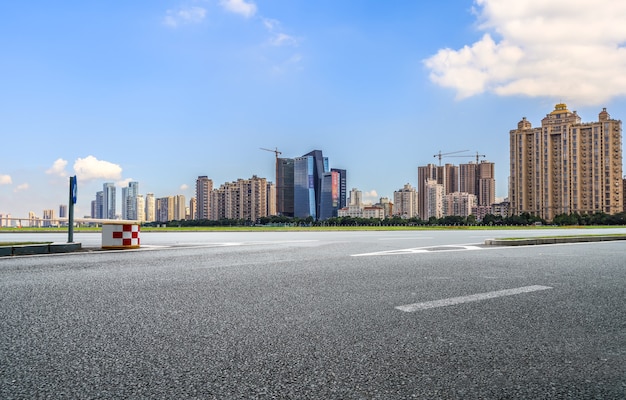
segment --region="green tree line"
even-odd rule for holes
[[[259,225],[290,226],[477,226],[521,226],[548,223],[541,218],[527,213],[505,217],[499,215],[487,214],[480,222],[472,215],[467,217],[455,216],[448,216],[441,218],[432,217],[426,221],[416,217],[406,219],[396,216],[384,219],[347,217],[336,217],[317,222],[312,217],[302,218],[294,218],[282,216],[273,216],[263,217],[255,221],[239,219],[203,220],[182,220],[170,221],[165,224],[169,227],[195,227],[199,226],[218,227],[227,227],[231,226],[240,227]],[[611,215],[601,212],[591,214],[561,214],[554,217],[550,224],[561,226],[572,225],[626,225],[626,212]]]

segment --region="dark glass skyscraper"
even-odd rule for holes
[[[277,182],[276,186],[277,208],[278,214],[290,217],[306,218],[311,217],[316,220],[326,219],[336,216],[340,205],[346,203],[346,171],[337,169],[330,170],[328,158],[323,156],[322,151],[314,150],[300,157],[292,158],[277,158]]]
[[[315,186],[316,182],[315,160],[313,156],[306,156],[294,158],[294,216],[300,218],[312,217],[313,219],[317,219],[316,194]]]
[[[324,172],[321,187],[321,198],[319,215],[319,219],[323,220],[334,217],[337,217],[339,206],[339,187],[340,175],[337,171]]]
[[[338,206],[337,204],[338,210],[347,206],[347,173],[345,169],[340,169],[332,168],[331,172],[338,172]]]
[[[276,195],[276,200],[277,214],[289,217],[294,217],[294,159],[288,158],[277,158]]]

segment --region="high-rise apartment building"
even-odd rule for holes
[[[477,206],[489,206],[495,203],[495,164],[487,161],[481,161],[477,166],[477,171],[476,175],[477,183],[475,194],[477,198]]]
[[[137,213],[136,220],[142,223],[146,221],[145,210],[145,200],[143,196],[144,195],[138,194],[136,199],[136,203]]]
[[[217,189],[213,190],[212,195],[212,214],[211,219],[215,220],[226,219],[239,219],[254,222],[259,218],[267,216],[267,212],[268,194],[267,189],[268,185],[266,179],[255,176],[249,179],[239,179],[235,182],[224,183]]]
[[[394,192],[394,209],[393,214],[400,216],[403,218],[410,218],[415,217],[419,215],[418,210],[418,194],[415,188],[413,188],[408,182],[403,188],[399,190]]]
[[[186,213],[187,209],[186,200],[184,195],[177,195],[175,196],[174,197],[174,212],[173,219],[176,220],[185,220],[186,218]]]
[[[60,205],[59,208],[59,218],[67,218],[68,216],[68,206],[66,205]]]
[[[350,192],[349,201],[349,205],[352,206],[357,206],[359,207],[363,205],[362,195],[362,191],[361,191],[356,188],[352,188]]]
[[[195,197],[193,197],[190,199],[189,206],[189,219],[192,220],[196,220],[197,218],[197,202]]]
[[[153,193],[148,193],[146,194],[145,203],[145,221],[148,222],[152,222],[156,221],[156,203],[155,198]]]
[[[623,210],[626,211],[626,177],[624,177],[623,180]]]
[[[473,213],[472,211],[476,204],[477,200],[476,195],[464,192],[454,192],[443,195],[443,212],[444,216],[456,216],[467,217]]]
[[[114,183],[107,182],[103,184],[103,214],[102,218],[107,219],[116,219],[116,188]]]
[[[268,216],[272,216],[277,215],[277,210],[276,203],[277,197],[276,186],[275,184],[271,182],[267,182],[267,214]]]
[[[444,185],[439,183],[434,179],[427,179],[425,183],[426,207],[427,205],[425,218],[421,219],[427,220],[432,217],[439,218],[443,217],[443,205]]]
[[[176,214],[176,205],[175,196],[167,196],[169,197],[157,198],[155,201],[155,206],[156,222],[166,222],[176,220],[175,216]]]
[[[95,199],[96,200],[92,201],[91,208],[91,217],[97,219],[104,219],[105,217],[104,206],[104,191],[97,191]]]
[[[43,227],[48,227],[57,226],[59,222],[55,220],[55,214],[53,209],[47,209],[43,210]]]
[[[206,219],[211,219],[211,193],[213,190],[213,181],[206,176],[199,176],[196,182],[196,191],[197,213],[197,219],[201,220]]]
[[[495,164],[487,161],[482,161],[477,164],[472,162],[465,164],[459,166],[460,175],[459,179],[460,185],[459,191],[475,195],[477,199],[477,206],[489,206],[495,202]]]
[[[433,181],[437,184],[442,185],[442,193],[445,189],[447,180],[445,174],[446,168],[442,166],[437,166],[434,164],[429,164],[425,166],[418,167],[418,212],[420,219],[425,220],[432,216],[428,209],[430,208],[429,201],[429,197],[427,187],[428,184],[434,184],[429,181]]]
[[[137,220],[137,197],[139,194],[139,182],[132,181],[128,183],[128,187],[122,188],[122,219],[133,220]]]
[[[510,175],[509,198],[512,215],[527,212],[549,220],[559,214],[604,212],[610,214],[621,212],[624,208],[622,174],[622,129],[621,120],[612,119],[605,108],[600,112],[597,122],[583,123],[576,111],[570,112],[565,104],[556,104],[554,111],[542,118],[541,127],[533,128],[531,123],[524,117],[518,124],[517,129],[510,131]]]

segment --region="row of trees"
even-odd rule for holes
[[[272,216],[259,218],[256,222],[239,219],[205,220],[180,220],[167,222],[167,226],[191,227],[200,226],[238,226],[271,225],[304,226],[471,226],[475,225],[490,226],[506,225],[521,226],[546,224],[545,220],[528,213],[506,217],[488,214],[479,223],[473,215],[467,217],[455,216],[448,216],[441,218],[432,217],[426,221],[416,217],[405,219],[396,216],[381,220],[372,218],[338,217],[328,219],[321,221],[315,221],[312,217],[302,218],[294,218],[282,216]],[[555,225],[626,225],[626,212],[611,215],[600,212],[593,214],[559,214],[550,222]]]

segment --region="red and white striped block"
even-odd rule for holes
[[[103,224],[102,229],[102,248],[113,248],[117,249],[136,248],[140,247],[140,236],[139,238],[140,226],[137,224],[116,224]]]

